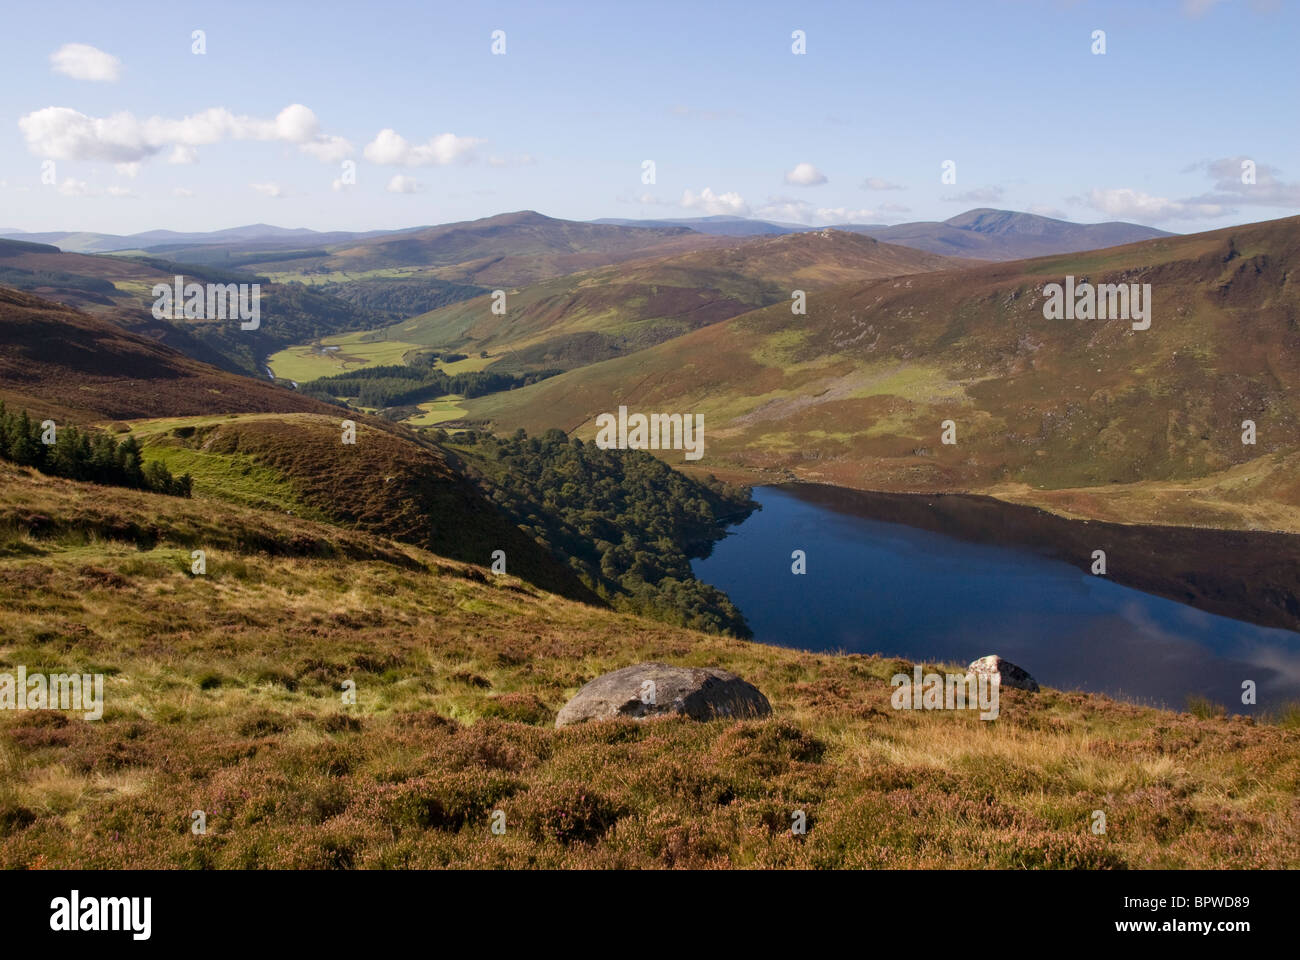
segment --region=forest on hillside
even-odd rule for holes
[[[412,357],[407,363],[376,366],[319,378],[300,386],[301,392],[329,402],[344,398],[355,400],[358,406],[370,409],[382,409],[416,404],[450,394],[471,398],[528,385],[557,374],[559,370],[545,370],[519,374],[479,371],[450,374],[436,368],[438,353],[425,353]],[[440,358],[448,363],[465,359],[465,354],[445,354]]]
[[[187,474],[175,478],[159,460],[144,462],[139,443],[133,435],[119,442],[106,432],[78,430],[74,425],[48,426],[32,420],[26,410],[14,414],[0,400],[0,458],[24,466],[29,466],[48,474],[69,479],[140,489],[176,496],[189,497],[191,493],[191,477]]]
[[[428,277],[384,277],[320,284],[320,290],[394,323],[412,318],[446,305],[475,297],[490,292],[487,288]]]
[[[508,440],[470,430],[451,439],[441,430],[432,435],[466,457],[467,472],[496,504],[548,549],[565,559],[585,584],[617,608],[685,627],[747,638],[752,634],[741,613],[723,591],[694,578],[689,559],[706,555],[728,522],[738,522],[758,507],[746,490],[710,478],[702,481],[684,475],[643,450],[605,450],[553,428],[537,438],[520,429]]]

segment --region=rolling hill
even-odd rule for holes
[[[259,226],[201,235],[202,243],[160,230],[136,238],[152,243],[150,256],[140,252],[97,255],[64,252],[31,238],[62,236],[34,234],[0,242],[0,282],[107,316],[126,327],[157,338],[197,358],[232,371],[264,376],[266,358],[284,349],[334,335],[378,328],[387,323],[480,295],[500,285],[513,286],[654,253],[662,255],[732,242],[730,238],[708,237],[683,228],[651,230],[561,221],[525,211],[468,223],[368,234],[320,234]],[[200,282],[262,282],[262,327],[246,332],[229,323],[186,320],[158,321],[150,315],[152,285],[170,282],[177,273]]]
[[[730,242],[726,237],[708,237],[682,227],[642,228],[558,220],[528,210],[471,221],[448,224],[329,247],[326,256],[279,261],[269,258],[253,265],[258,272],[276,276],[283,274],[326,280],[357,280],[376,275],[419,275],[457,283],[491,288],[512,287],[655,253],[667,254]]]
[[[512,523],[448,462],[446,450],[378,421],[352,415],[280,386],[211,368],[150,339],[122,330],[112,322],[0,287],[0,397],[9,407],[63,423],[135,421],[129,428],[144,444],[147,454],[194,476],[196,488],[213,497],[301,512],[434,550],[451,558],[486,563],[495,549],[507,550],[511,572],[559,594],[596,602],[571,571]],[[356,417],[357,443],[343,444],[340,425],[343,416]],[[277,496],[249,495],[249,484],[278,491]]]
[[[987,260],[1014,260],[1057,253],[1078,252],[1171,235],[1167,232],[1135,224],[1119,222],[1082,224],[1026,213],[978,207],[942,222],[915,222],[892,225],[876,224],[832,224],[831,229],[859,233],[887,242],[946,256]],[[682,226],[706,233],[731,236],[804,232],[825,229],[729,216],[656,220],[605,219],[594,222],[648,226]]]
[[[988,492],[1075,515],[1119,520],[1299,531],[1300,516],[1300,303],[1292,272],[1300,256],[1300,219],[1292,218],[1193,235],[1163,238],[1103,250],[834,286],[810,291],[806,319],[783,303],[728,319],[637,353],[591,365],[516,391],[465,402],[468,417],[504,429],[557,427],[594,437],[593,417],[623,405],[649,412],[699,412],[709,427],[703,468],[736,467],[763,476],[795,476],[863,489]],[[1151,283],[1154,313],[1149,331],[1134,331],[1128,321],[1044,320],[1044,286],[1069,274],[1084,282]],[[955,446],[941,443],[942,421],[952,419],[957,430]],[[1241,442],[1246,418],[1259,426],[1256,445]]]
[[[601,603],[560,560],[549,553],[502,514],[452,463],[446,450],[374,420],[358,419],[355,445],[341,442],[340,413],[273,414],[192,418],[176,417],[134,424],[133,430],[148,454],[163,461],[175,473],[190,472],[197,492],[256,506],[267,504],[268,490],[290,511],[416,546],[455,560],[488,566],[495,550],[504,551],[510,573],[551,592],[592,603]]]
[[[1294,707],[1247,718],[1163,711],[1072,691],[1003,689],[996,723],[982,723],[973,712],[893,710],[891,677],[913,665],[894,658],[816,654],[656,623],[591,603],[565,569],[467,483],[452,454],[429,440],[360,416],[356,447],[339,444],[338,412],[271,384],[213,369],[113,323],[25,293],[0,288],[0,398],[61,419],[126,419],[148,455],[194,476],[193,499],[66,480],[0,461],[0,656],[47,674],[93,672],[106,680],[103,717],[87,723],[58,710],[0,710],[0,868],[346,868],[540,867],[960,868],[1289,867],[1300,861],[1293,780],[1300,743]],[[1068,398],[1064,348],[1038,336],[1020,357],[1005,350],[1030,322],[1014,311],[1016,283],[1038,285],[1062,260],[844,282],[810,276],[810,313],[791,337],[783,303],[721,321],[641,352],[564,374],[572,387],[641,358],[660,363],[650,383],[608,382],[598,399],[684,396],[663,390],[710,369],[744,418],[754,390],[800,382],[811,405],[834,403],[807,374],[851,376],[854,365],[946,357],[956,386],[973,385],[958,414],[991,402],[970,370],[1029,376],[1037,356]],[[1145,245],[1082,263],[1082,269],[1132,271],[1171,282],[1219,269],[1217,287],[1187,278],[1186,288],[1212,302],[1197,331],[1219,324],[1260,355],[1237,358],[1242,368],[1291,377],[1294,320],[1286,277],[1296,224]],[[649,660],[734,670],[769,697],[775,715],[758,719],[614,721],[555,730],[555,713],[586,681],[615,668]],[[1188,348],[1158,310],[1146,349],[1157,383],[1183,370],[1161,351]],[[1108,336],[1091,343],[1078,332],[1061,340],[1092,362],[1131,360]],[[923,405],[936,381],[923,367],[886,396]],[[1097,836],[1088,818],[1102,803],[1116,829]],[[1233,323],[1258,317],[1260,339],[1245,341]],[[496,548],[508,552],[508,575],[485,569]],[[504,837],[488,829],[495,810],[508,817]],[[806,834],[791,833],[793,810],[806,812]],[[205,833],[190,832],[193,809],[205,811]],[[717,348],[717,356],[677,350],[681,343]],[[510,445],[521,457],[536,437]]]
[[[494,370],[567,369],[632,352],[766,305],[790,300],[794,289],[961,266],[944,258],[833,230],[808,233],[755,238],[674,255],[647,257],[544,281],[508,292],[505,314],[494,314],[490,295],[459,302],[388,327],[383,336],[393,342],[448,349],[474,354],[486,351],[494,360]]]
[[[134,418],[211,413],[326,411],[331,408],[287,389],[203,364],[149,337],[130,332],[105,317],[96,316],[16,290],[0,287],[0,399],[44,416],[86,420],[124,420]]]
[[[195,358],[233,372],[264,376],[264,358],[287,346],[331,334],[373,327],[386,318],[359,304],[340,299],[326,291],[295,284],[270,283],[251,274],[145,256],[104,256],[61,252],[53,246],[0,239],[0,282],[107,318],[128,329],[159,340]],[[186,319],[160,320],[152,316],[154,284],[172,285],[176,275],[183,275],[188,282],[241,283],[261,282],[261,324],[256,330],[241,330],[237,322]],[[477,293],[472,288],[461,295]]]
[[[369,532],[196,493],[194,500],[76,483],[0,464],[0,602],[6,661],[53,674],[91,670],[106,677],[103,718],[93,723],[50,710],[0,710],[0,869],[585,867],[628,868],[1286,868],[1300,863],[1294,780],[1300,741],[1294,714],[1257,719],[1162,711],[1080,693],[1002,689],[997,722],[982,723],[971,710],[893,710],[890,677],[913,666],[897,659],[810,653],[686,630],[583,604]],[[753,682],[772,702],[774,716],[751,720],[625,719],[555,730],[555,713],[584,683],[605,672],[644,660],[725,668]],[[1114,827],[1105,835],[1090,832],[1090,813],[1103,805]],[[807,812],[806,835],[790,833],[793,810]],[[192,574],[191,552],[206,550],[206,573]],[[190,810],[206,814],[205,834],[192,834]],[[504,837],[489,830],[496,809],[507,816]],[[340,702],[346,680],[354,684],[355,704]]]
[[[886,226],[848,226],[841,228],[866,234],[880,240],[947,256],[992,260],[1015,260],[1055,254],[1087,251],[1173,235],[1157,229],[1123,222],[1079,224],[1032,214],[984,208],[978,208],[941,222],[920,222]]]
[[[647,219],[611,218],[601,218],[591,221],[592,223],[640,227],[684,227],[701,233],[725,236],[761,236],[813,231],[819,228],[796,224],[788,224],[731,215],[716,215],[704,217]]]

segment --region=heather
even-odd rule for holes
[[[889,677],[911,664],[874,657],[803,653],[695,631],[562,599],[520,581],[359,530],[203,497],[187,500],[120,488],[88,486],[0,464],[0,670],[91,671],[106,674],[106,717],[95,723],[50,711],[0,712],[0,867],[833,867],[1266,868],[1300,866],[1300,734],[1293,715],[1257,719],[1162,711],[1069,691],[1004,691],[1000,719],[984,723],[969,714],[891,710]],[[773,717],[754,721],[619,721],[555,731],[554,714],[582,683],[606,670],[648,659],[723,667],[751,680],[772,700]],[[805,811],[808,833],[791,833],[792,813]],[[192,572],[191,553],[207,551],[206,574]],[[356,705],[342,702],[343,681],[355,682]],[[1106,834],[1091,832],[1095,810],[1106,813]],[[503,836],[489,829],[496,809],[506,814]],[[206,813],[206,834],[191,832],[196,810]]]

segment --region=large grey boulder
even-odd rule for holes
[[[1021,689],[1032,692],[1038,692],[1040,688],[1037,682],[1027,671],[1015,664],[996,655],[988,655],[969,663],[968,672],[974,674],[1001,674],[1000,686]]]
[[[649,662],[626,667],[597,677],[582,687],[560,711],[556,721],[556,728],[591,720],[624,717],[636,719],[673,714],[684,715],[697,720],[756,717],[771,714],[771,704],[757,688],[733,674],[719,669],[675,666],[656,662]]]

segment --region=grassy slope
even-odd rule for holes
[[[344,411],[281,387],[208,367],[147,338],[125,332],[112,323],[29,295],[0,288],[0,399],[41,419],[52,416],[61,425],[171,416],[166,420],[137,427],[151,458],[162,459],[178,473],[192,472],[200,489],[250,505],[294,510],[301,515],[324,517],[474,562],[486,562],[494,549],[505,549],[513,571],[545,588],[573,597],[595,600],[564,563],[552,557],[490,504],[469,482],[448,465],[443,450],[382,422]],[[357,423],[356,445],[342,444],[341,420],[348,416]]]
[[[167,344],[194,358],[232,371],[261,376],[263,357],[287,346],[330,334],[377,325],[380,315],[319,291],[278,283],[261,283],[260,327],[254,331],[239,330],[239,321],[182,319],[161,322],[152,316],[154,284],[172,286],[176,274],[195,282],[250,282],[253,274],[170,262],[150,256],[136,261],[117,256],[27,251],[20,245],[0,245],[0,269],[10,268],[40,275],[23,282],[9,278],[32,294],[106,318],[127,329]],[[58,282],[61,276],[112,283],[112,291],[87,290]],[[50,282],[32,288],[31,283],[48,275]]]
[[[415,416],[407,418],[406,423],[414,427],[434,426],[446,422],[459,419],[465,415],[465,411],[462,405],[464,398],[454,395],[448,395],[435,400],[423,402],[417,405],[421,413]]]
[[[1300,259],[1300,220],[1290,219],[1079,254],[811,290],[806,319],[781,304],[728,320],[643,351],[576,370],[525,389],[466,402],[467,413],[504,429],[560,427],[592,437],[594,416],[626,402],[633,410],[701,412],[706,416],[706,469],[735,467],[868,489],[985,491],[1071,513],[1136,521],[1300,530],[1300,326],[1300,300],[1288,266]],[[1046,321],[1042,315],[1042,286],[1069,273],[1096,282],[1150,282],[1156,306],[1151,330],[1137,333],[1124,321]],[[1257,421],[1260,441],[1253,447],[1240,443],[1241,420]],[[956,446],[940,445],[940,423],[949,418],[959,425]]]
[[[217,409],[229,412],[327,410],[325,404],[268,383],[215,369],[179,353],[155,340],[125,331],[116,324],[28,294],[0,287],[0,399],[37,414],[66,419],[124,419],[161,413],[198,414]]]
[[[405,355],[418,348],[417,344],[384,338],[379,340],[367,333],[355,333],[324,338],[314,343],[289,347],[267,358],[267,364],[277,379],[287,379],[303,384],[319,378],[372,366],[402,363]]]
[[[521,285],[646,255],[652,250],[666,254],[732,243],[731,238],[708,237],[683,228],[643,229],[559,220],[528,211],[523,211],[331,246],[326,257],[276,261],[271,257],[248,268],[283,278],[329,277],[334,283],[382,276],[386,270],[392,276],[416,275],[492,288]]]
[[[148,457],[161,459],[174,473],[191,472],[198,492],[244,504],[291,511],[298,515],[332,520],[348,527],[390,537],[464,561],[488,564],[494,550],[506,551],[508,570],[546,589],[582,600],[597,601],[569,570],[508,520],[447,462],[445,452],[368,421],[358,422],[355,445],[344,444],[338,415],[253,415],[237,417],[172,418],[138,423],[133,427]]]
[[[302,385],[319,378],[379,365],[401,364],[408,353],[422,349],[422,345],[388,337],[387,330],[337,335],[323,338],[315,343],[290,347],[271,356],[267,362],[277,378],[294,380]],[[436,368],[450,375],[483,370],[498,358],[468,356],[463,360],[446,363],[438,360]]]
[[[508,355],[515,363],[532,368],[574,367],[640,349],[772,303],[789,302],[793,289],[949,268],[954,261],[844,232],[823,231],[739,241],[730,246],[637,260],[557,278],[508,291],[506,314],[492,313],[493,299],[487,295],[453,304],[390,326],[386,333],[399,341]]]
[[[0,713],[0,867],[701,866],[1297,867],[1300,863],[1300,730],[1161,712],[1078,694],[1003,692],[1001,719],[986,724],[967,714],[894,712],[887,678],[906,664],[861,656],[814,655],[698,634],[559,599],[521,583],[366,534],[201,497],[192,501],[73,484],[0,465],[0,666],[106,672],[108,707],[101,723],[44,713]],[[627,721],[554,731],[554,714],[579,685],[603,671],[645,659],[726,667],[755,682],[771,698],[776,716],[760,722]],[[189,553],[208,550],[208,575],[189,575]],[[338,685],[355,679],[359,704],[343,708]],[[807,811],[807,837],[790,836],[790,814]],[[207,836],[190,834],[190,812],[207,811]],[[505,837],[488,833],[493,809],[507,813]],[[1097,808],[1108,816],[1105,837],[1088,830]]]

